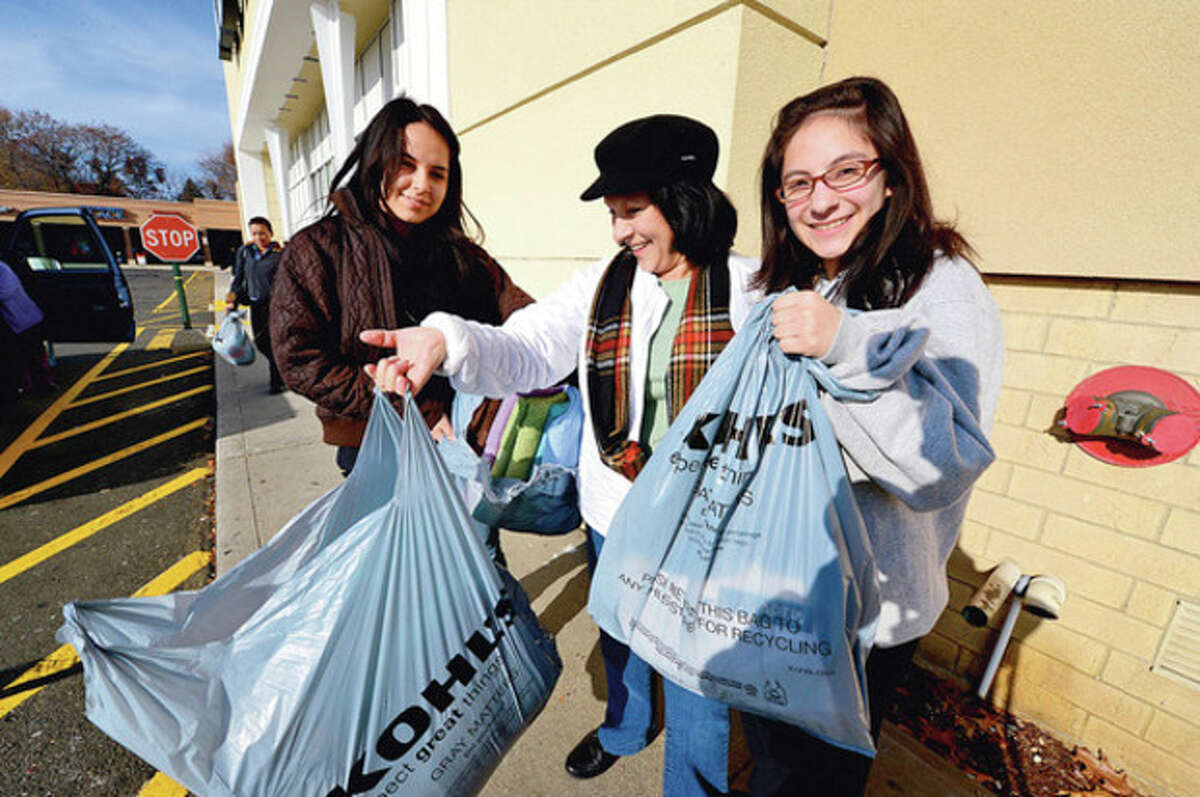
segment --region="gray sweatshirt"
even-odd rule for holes
[[[843,450],[854,493],[871,539],[879,573],[882,605],[876,645],[895,646],[928,633],[949,601],[945,566],[957,540],[973,484],[995,457],[986,437],[991,431],[1002,376],[1003,334],[999,310],[975,269],[966,260],[937,259],[915,295],[903,307],[844,315],[833,345],[823,360],[845,387],[882,391],[870,404],[841,403],[824,394],[823,403]]]

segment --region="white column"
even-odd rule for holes
[[[428,103],[439,109],[446,118],[450,119],[448,64],[448,38],[446,4],[444,0],[404,0],[393,5],[393,12],[399,7],[401,19],[391,21],[396,28],[393,37],[397,45],[392,55],[399,67],[394,71],[400,84],[396,88],[396,94],[403,92],[418,103]]]
[[[440,110],[447,120],[451,120],[450,96],[448,66],[448,30],[446,0],[424,0],[427,6],[427,14],[429,51],[427,55],[428,61],[428,102]]]
[[[340,11],[337,0],[316,0],[310,7],[331,132],[335,163],[340,165],[349,154],[354,142],[353,131],[355,19],[351,15]]]
[[[249,218],[256,216],[268,216],[268,197],[265,176],[264,160],[261,151],[255,152],[239,148],[234,151],[242,202],[243,226],[244,231]]]
[[[286,132],[275,125],[269,125],[264,130],[268,154],[270,158],[281,217],[278,221],[281,229],[280,235],[286,240],[293,234],[292,214],[289,199],[287,181],[290,168],[288,148],[285,141]]]

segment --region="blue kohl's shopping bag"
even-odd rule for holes
[[[522,589],[508,573],[495,568],[469,522],[417,408],[407,399],[403,418],[378,394],[355,469],[346,481],[304,509],[264,547],[204,589],[159,597],[69,603],[58,638],[73,645],[83,661],[88,718],[107,734],[199,795],[463,795],[478,792],[507,750],[544,705],[562,669],[554,644],[542,631]]]
[[[491,463],[477,455],[464,438],[472,414],[482,400],[481,396],[457,393],[452,407],[451,422],[457,438],[439,440],[438,449],[457,484],[472,517],[485,529],[490,526],[549,535],[565,534],[578,528],[581,522],[576,481],[583,416],[581,398],[576,387],[565,385],[566,407],[546,422],[537,445],[530,474],[524,479],[491,475]]]
[[[255,349],[244,325],[247,309],[228,312],[215,332],[211,345],[216,353],[232,365],[245,366],[253,363],[255,358]]]
[[[870,395],[843,390],[819,361],[785,355],[773,339],[769,300],[758,306],[694,392],[636,480],[612,522],[592,582],[588,608],[598,625],[679,685],[747,711],[796,725],[838,746],[873,756],[864,669],[879,611],[878,587],[869,539],[851,492],[837,441],[818,399],[818,384],[840,400],[870,400]]]

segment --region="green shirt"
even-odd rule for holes
[[[665,380],[668,369],[673,342],[681,320],[691,280],[685,279],[660,280],[660,284],[667,294],[669,302],[658,327],[651,337],[646,382],[644,412],[641,438],[642,443],[650,453],[663,437],[670,425]]]

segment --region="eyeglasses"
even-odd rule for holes
[[[795,175],[784,181],[775,191],[775,195],[781,203],[790,203],[809,200],[818,182],[824,182],[832,191],[843,192],[857,187],[872,177],[878,170],[880,159],[876,159],[847,161],[840,163],[823,173],[815,176]]]

